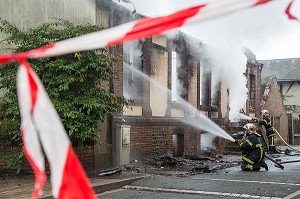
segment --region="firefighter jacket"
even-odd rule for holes
[[[262,145],[259,139],[260,137],[259,135],[255,133],[251,133],[245,139],[244,138],[240,144],[240,148],[242,152],[242,157],[243,161],[245,161],[253,165],[254,164],[260,162],[264,157],[264,149],[263,151]]]
[[[275,136],[274,127],[272,126],[270,118],[266,117],[264,117],[260,120],[261,119],[256,119],[258,124],[261,125],[263,125],[265,127],[267,136],[269,137],[271,136]]]

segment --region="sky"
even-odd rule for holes
[[[285,14],[285,10],[290,0],[277,0],[267,4],[244,10],[213,20],[200,23],[191,27],[186,27],[179,29],[184,32],[201,40],[205,43],[217,46],[247,46],[256,56],[257,60],[279,59],[290,58],[300,58],[300,22],[293,20],[289,20]],[[212,1],[194,0],[131,0],[135,7],[137,12],[147,16],[158,16],[165,15],[190,6]],[[295,0],[291,12],[300,19],[300,0]],[[123,5],[133,10],[133,5],[120,2]]]

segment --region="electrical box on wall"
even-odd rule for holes
[[[130,128],[123,127],[122,130],[122,146],[129,146],[130,144]]]
[[[119,125],[121,126],[116,126],[115,132],[112,139],[113,141],[113,166],[118,166],[125,165],[130,163],[130,138],[131,126],[127,125]]]

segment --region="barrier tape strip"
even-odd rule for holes
[[[24,147],[24,152],[30,163],[34,171],[36,179],[36,184],[33,193],[32,198],[37,198],[41,193],[42,188],[46,180],[44,157],[42,151],[43,148],[50,165],[51,175],[52,193],[54,198],[96,198],[82,167],[73,150],[69,139],[64,129],[59,117],[50,100],[41,82],[38,77],[30,66],[26,61],[28,59],[56,56],[80,51],[105,47],[121,43],[127,41],[148,37],[159,34],[181,27],[195,24],[218,18],[241,10],[272,2],[275,0],[220,0],[220,1],[203,4],[183,9],[172,14],[154,18],[148,17],[112,28],[65,40],[25,52],[0,55],[0,64],[18,61],[20,65],[18,73],[17,88],[22,122],[21,126],[21,130]],[[293,0],[286,9],[285,12],[290,20],[298,20],[290,11]]]

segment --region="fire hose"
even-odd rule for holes
[[[275,166],[280,168],[283,169],[284,169],[284,166],[280,163],[282,162],[278,162],[270,157],[266,155],[263,156],[268,159],[274,163],[275,163]]]
[[[298,150],[289,145],[282,137],[277,130],[273,127],[275,132],[284,143],[284,144],[293,150],[300,153],[300,150]]]
[[[285,145],[287,146],[294,151],[298,152],[299,154],[300,152],[300,150],[298,150],[294,148],[285,141],[279,133],[274,127],[271,128],[273,128],[275,132]],[[253,121],[256,122],[257,122],[256,118],[252,118]]]

